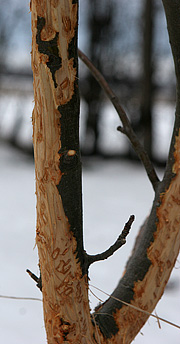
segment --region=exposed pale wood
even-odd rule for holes
[[[37,225],[36,240],[38,248],[41,269],[44,315],[48,344],[71,343],[75,344],[98,343],[121,343],[126,344],[131,342],[147,319],[147,316],[127,306],[112,311],[114,317],[119,330],[116,334],[109,339],[105,339],[99,331],[98,326],[92,326],[89,309],[87,276],[82,274],[82,264],[77,256],[78,246],[77,237],[73,234],[69,219],[65,211],[63,202],[60,195],[61,181],[64,177],[64,173],[60,168],[60,161],[62,157],[62,121],[65,114],[65,106],[71,102],[75,93],[75,84],[77,73],[73,57],[69,57],[69,46],[74,36],[77,25],[77,1],[67,0],[33,0],[31,4],[33,41],[32,39],[32,64],[34,79],[34,95],[35,105],[33,113],[33,133],[36,179],[37,209]],[[176,137],[173,171],[175,176],[171,181],[166,191],[161,195],[157,209],[157,226],[154,236],[154,240],[149,247],[147,252],[148,258],[151,263],[149,269],[142,280],[134,283],[134,298],[131,303],[141,308],[151,312],[162,295],[180,248],[180,217],[179,213],[180,197],[180,135]],[[49,49],[55,49],[54,53],[57,60],[53,70],[48,67],[49,59]],[[73,145],[68,149],[66,157],[71,160],[77,153]],[[46,53],[43,43],[52,41],[57,38],[53,46],[47,48]],[[38,22],[41,27],[37,28]],[[71,124],[67,123],[67,128]]]
[[[149,312],[152,312],[163,293],[180,250],[180,135],[176,137],[175,150],[175,162],[173,169],[175,176],[165,194],[161,194],[161,205],[157,209],[157,215],[158,221],[157,226],[157,230],[154,236],[154,241],[148,249],[148,257],[152,263],[144,279],[135,283],[134,292],[134,300],[130,303]],[[115,315],[116,322],[119,328],[119,332],[113,339],[108,341],[108,343],[125,344],[131,343],[134,338],[138,333],[147,320],[149,316],[124,305]]]
[[[61,115],[58,109],[58,105],[63,105],[70,101],[74,93],[74,84],[76,73],[73,66],[73,59],[69,60],[68,51],[68,45],[74,35],[77,24],[77,4],[73,4],[70,0],[63,1],[33,0],[31,4],[33,41],[32,39],[32,64],[34,79],[34,96],[35,104],[33,114],[33,133],[36,179],[37,211],[37,222],[36,241],[38,248],[42,280],[44,316],[48,344],[66,343],[95,343],[93,336],[93,328],[90,317],[86,276],[82,277],[81,267],[76,257],[76,241],[71,232],[69,223],[64,211],[62,201],[58,191],[57,186],[62,178],[62,174],[59,168],[61,143]],[[38,16],[45,19],[45,25],[41,32],[41,40],[46,42],[52,40],[58,31],[58,43],[59,53],[62,60],[62,67],[55,72],[56,87],[50,70],[47,66],[49,57],[45,54],[39,52],[36,40],[37,32],[37,20]],[[73,149],[68,153],[72,157]]]

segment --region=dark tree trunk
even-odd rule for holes
[[[154,0],[146,0],[144,4],[143,19],[144,32],[143,37],[143,53],[142,51],[143,59],[143,73],[141,90],[141,96],[140,117],[139,126],[142,134],[143,142],[145,148],[151,159],[152,157],[152,129],[153,121],[152,123],[153,100],[153,93],[154,89],[153,80],[153,46],[154,24]]]
[[[88,3],[91,10],[88,17],[89,39],[89,56],[92,62],[96,65],[99,70],[104,70],[103,65],[104,53],[106,60],[109,54],[109,48],[110,42],[113,12],[113,5],[104,0],[103,5],[97,0],[92,0]],[[100,115],[103,104],[102,92],[100,86],[89,72],[85,83],[86,87],[82,91],[83,96],[87,104],[87,111],[86,134],[86,142],[88,147],[86,150],[86,143],[84,146],[83,152],[86,152],[90,154],[99,154],[99,130]]]

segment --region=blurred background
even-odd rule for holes
[[[101,1],[95,0],[80,1],[79,46],[101,71],[121,100],[121,102],[127,111],[134,128],[152,159],[159,164],[164,164],[166,160],[174,115],[175,91],[175,83],[174,70],[167,32],[165,18],[162,3],[156,0],[134,0],[132,5],[124,0],[105,0]],[[28,10],[28,0],[24,1],[1,0],[0,25],[0,138],[23,150],[32,153],[32,129],[30,120],[33,104],[33,97],[32,76],[30,60],[31,42],[30,17]],[[130,159],[136,158],[125,137],[115,130],[119,123],[118,117],[97,83],[84,65],[80,61],[81,122],[81,147],[83,155],[110,157],[122,157]]]
[[[79,39],[79,46],[100,70],[120,99],[130,118],[134,129],[157,167],[159,175],[162,175],[168,153],[175,111],[175,80],[173,64],[162,3],[157,0],[136,0],[129,2],[122,0],[80,0]],[[1,192],[0,203],[1,232],[0,253],[0,295],[30,296],[41,298],[40,292],[25,273],[26,267],[38,274],[38,263],[37,250],[33,249],[35,242],[35,184],[32,137],[33,81],[30,58],[31,46],[31,18],[29,10],[29,0],[0,0],[0,188]],[[80,129],[81,149],[83,161],[83,189],[85,246],[88,252],[93,254],[104,250],[115,241],[130,214],[135,214],[136,220],[131,234],[126,245],[106,262],[94,264],[90,269],[91,282],[110,294],[124,270],[125,263],[130,253],[140,225],[150,210],[153,198],[153,192],[145,174],[126,138],[115,129],[121,124],[115,110],[85,66],[80,62],[79,66],[81,103]],[[45,343],[45,331],[43,325],[42,307],[41,302],[10,300],[0,298],[0,343],[16,344]],[[157,308],[158,315],[179,323],[180,292],[179,261],[177,263],[164,296]],[[178,344],[180,339],[179,330],[163,323],[161,332],[155,320],[150,320],[136,339],[134,343],[171,343]],[[90,292],[90,303],[92,310],[98,301]],[[97,295],[104,300],[106,296]]]

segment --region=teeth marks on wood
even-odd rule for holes
[[[60,33],[56,32],[55,36],[52,40],[46,41],[41,39],[41,32],[45,25],[45,19],[42,17],[38,17],[37,20],[37,29],[36,42],[38,45],[38,51],[43,54],[48,56],[49,57],[48,62],[46,62],[47,67],[50,69],[54,83],[55,89],[58,86],[55,77],[55,72],[61,68],[62,66],[62,60],[60,56],[59,55],[59,51],[57,43],[59,34]]]
[[[63,16],[62,19],[63,24],[64,28],[64,32],[65,31],[68,33],[71,29],[71,22],[69,17],[67,16]]]
[[[42,16],[37,16],[37,27],[36,42],[38,46],[38,50],[40,54],[40,61],[47,66],[51,74],[54,85],[55,97],[56,106],[63,105],[69,102],[72,97],[74,93],[75,88],[77,88],[77,83],[78,63],[76,47],[77,45],[77,28],[76,24],[72,22],[70,17],[63,15],[62,18],[62,30],[64,33],[63,37],[60,37],[58,32],[50,25],[46,24],[46,19]],[[67,57],[61,55],[61,45],[68,44],[67,51]],[[71,77],[69,77],[70,71],[71,73]],[[65,72],[66,77],[63,78]],[[64,43],[64,39],[67,41]]]

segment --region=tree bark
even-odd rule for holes
[[[88,297],[87,275],[83,273],[82,209],[81,192],[81,165],[79,149],[79,103],[78,80],[77,45],[77,22],[78,2],[74,0],[59,1],[55,0],[33,0],[31,4],[32,18],[32,66],[34,78],[34,96],[35,104],[33,114],[33,133],[36,180],[37,210],[37,220],[36,241],[38,249],[42,283],[44,318],[48,343],[94,343],[93,334],[93,328],[90,317]]]
[[[123,305],[116,299],[120,299],[147,311],[151,312],[161,297],[177,257],[180,246],[180,217],[179,213],[180,197],[180,123],[179,68],[180,52],[179,48],[180,30],[179,1],[163,0],[167,16],[169,32],[174,56],[178,84],[176,118],[174,131],[166,170],[163,180],[159,182],[155,192],[155,197],[150,216],[144,225],[136,241],[132,255],[127,264],[125,273],[112,295],[116,300],[110,297],[91,317],[88,300],[88,281],[87,270],[88,256],[84,251],[82,229],[81,163],[79,149],[79,103],[78,80],[77,45],[77,24],[78,0],[32,0],[31,4],[32,18],[32,66],[34,78],[34,94],[35,104],[33,115],[35,170],[36,174],[37,220],[36,240],[38,248],[42,283],[44,317],[48,344],[71,343],[77,344],[118,343],[130,343],[147,320],[148,315]]]
[[[176,109],[174,129],[165,173],[163,179],[156,190],[152,209],[148,219],[144,223],[137,239],[131,256],[126,266],[126,270],[124,275],[120,281],[112,296],[132,304],[151,313],[161,297],[177,258],[180,248],[180,217],[179,213],[180,197],[180,95],[180,67],[179,63],[180,59],[180,51],[179,47],[180,37],[180,22],[179,1],[164,0],[163,3],[167,20],[169,36],[175,65],[177,84],[177,92]],[[96,321],[107,338],[113,338],[113,343],[130,343],[134,338],[148,319],[148,315],[142,313],[125,306],[110,297],[101,307],[99,310],[100,315],[96,314]],[[114,316],[107,316],[102,314],[109,314]]]

